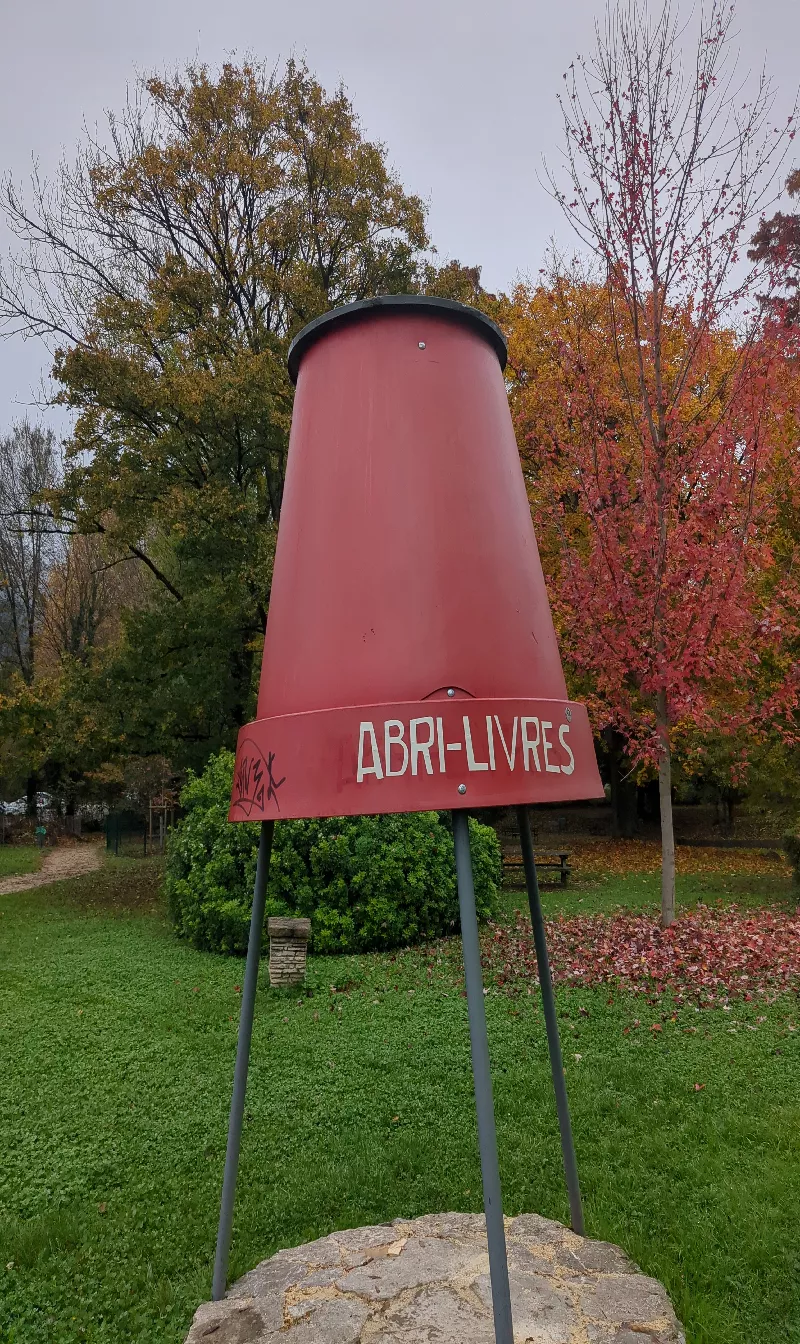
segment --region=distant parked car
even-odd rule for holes
[[[3,814],[11,816],[24,815],[26,808],[26,799],[22,798],[11,802],[0,803],[0,809]]]
[[[25,815],[28,800],[24,797],[10,802],[0,802],[0,811],[6,815],[11,816],[20,816]],[[48,793],[41,792],[37,794],[37,808],[39,812],[48,811],[52,804],[52,796]]]

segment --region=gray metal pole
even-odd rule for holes
[[[514,1344],[510,1293],[490,1067],[477,920],[467,814],[459,809],[452,813],[473,1071],[489,1259],[496,1344]]]
[[[246,1090],[265,904],[265,897],[274,828],[274,821],[264,821],[261,827],[245,973],[242,990],[238,1038],[224,1172],[219,1223],[212,1286],[212,1300],[217,1301],[224,1297],[227,1284],[227,1273]]]
[[[520,805],[517,810],[522,852],[534,939],[560,1133],[564,1168],[568,1193],[572,1229],[579,1235],[584,1235],[584,1219],[557,1020],[555,1003],[535,861],[528,808]]]

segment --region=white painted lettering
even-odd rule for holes
[[[409,755],[408,747],[404,738],[404,725],[401,721],[390,720],[385,722],[384,742],[385,750],[385,777],[402,776],[408,767]],[[399,747],[403,755],[403,762],[400,769],[391,769],[391,753],[393,745]],[[392,733],[393,729],[398,731]]]
[[[532,753],[537,773],[541,770],[537,748],[540,741],[540,729],[538,717],[522,717],[521,722],[521,733],[524,767],[527,772],[530,768],[528,756]],[[527,730],[527,724],[536,724],[536,734],[535,739],[529,740]]]
[[[412,776],[435,774],[434,751],[438,757],[439,773],[446,774],[446,752],[466,750],[466,765],[470,772],[495,771],[497,767],[495,740],[496,730],[509,770],[514,771],[519,741],[525,771],[542,771],[539,749],[541,747],[545,772],[572,775],[575,769],[575,757],[567,740],[571,725],[565,722],[558,727],[558,741],[569,763],[561,766],[553,764],[552,755],[556,745],[548,735],[554,726],[551,722],[533,717],[513,718],[509,743],[499,716],[485,715],[487,760],[476,758],[472,726],[468,715],[462,715],[464,741],[444,742],[444,718],[428,716],[411,719],[406,739],[406,724],[398,719],[384,722],[384,751],[380,753],[374,723],[366,720],[360,724],[356,781],[360,783],[370,776],[380,779],[403,776],[409,769]]]
[[[411,772],[414,777],[418,772],[418,759],[420,755],[423,757],[427,774],[433,775],[433,766],[431,760],[431,750],[434,740],[434,721],[432,717],[414,718],[410,722],[409,740],[410,750]],[[426,741],[420,741],[418,733],[420,725],[427,725],[429,732]]]
[[[481,762],[477,761],[474,754],[470,723],[468,715],[464,715],[463,718],[468,768],[470,772],[489,770],[488,762]]]
[[[565,736],[569,731],[569,724],[562,724],[559,729],[559,740],[562,747],[569,756],[570,765],[561,767],[561,772],[566,775],[572,775],[575,765],[575,759],[570,747],[565,740]]]
[[[514,717],[513,724],[512,741],[510,754],[506,743],[499,717],[495,715],[495,722],[509,767],[513,771],[515,762],[518,726],[518,718]]]
[[[357,772],[357,783],[362,782],[366,775],[374,774],[379,781],[384,777],[374,727],[372,722],[367,721],[360,724]],[[373,765],[366,765],[364,759],[364,746],[367,738],[369,739]]]
[[[445,756],[445,752],[443,734],[443,719],[437,716],[436,723],[440,773],[446,773]]]
[[[550,764],[548,752],[553,748],[554,744],[547,739],[546,730],[552,728],[552,722],[541,720],[541,742],[543,749],[546,772],[560,773],[560,766]]]

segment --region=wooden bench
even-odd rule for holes
[[[537,871],[541,869],[556,869],[560,875],[560,883],[562,887],[566,887],[571,869],[567,862],[569,856],[569,852],[560,852],[556,855],[537,855],[535,860]],[[504,875],[512,873],[524,875],[523,861],[521,855],[503,855],[503,862]]]

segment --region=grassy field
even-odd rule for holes
[[[86,1340],[178,1344],[210,1284],[243,963],[197,952],[174,941],[157,904],[158,867],[151,861],[111,860],[101,874],[0,899],[0,1054],[0,1341],[5,1344],[63,1344]],[[564,1050],[589,1231],[619,1243],[648,1271],[665,1281],[692,1344],[786,1344],[800,1340],[800,1247],[795,1216],[800,1200],[800,1032],[796,997],[764,1005],[672,1013],[605,989],[559,991]],[[313,960],[304,994],[270,992],[264,970],[257,1009],[231,1269],[234,1277],[276,1249],[344,1227],[437,1210],[481,1208],[465,1003],[453,953],[438,945],[399,954]],[[539,996],[509,998],[491,989],[487,999],[506,1213],[534,1210],[565,1221],[567,1212]],[[649,874],[594,878],[544,897],[549,913],[657,901],[658,877]],[[787,878],[728,874],[681,879],[683,898],[787,901],[791,895]]]
[[[41,850],[34,846],[10,845],[0,845],[0,882],[4,878],[35,871],[39,868],[41,860]]]

